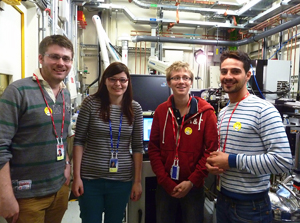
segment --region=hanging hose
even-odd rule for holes
[[[252,64],[250,64],[252,71],[253,77],[255,81],[257,88],[259,91],[262,98],[265,99],[265,98],[260,89],[258,83],[256,79],[256,77]]]

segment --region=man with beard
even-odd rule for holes
[[[219,112],[218,123],[218,151],[212,152],[207,160],[206,166],[209,172],[213,174],[218,175],[217,186],[220,191],[217,201],[217,223],[259,222],[268,223],[272,221],[272,214],[270,200],[268,195],[270,174],[276,174],[290,171],[292,164],[292,158],[288,140],[285,131],[280,115],[276,109],[272,104],[249,93],[247,89],[247,83],[251,76],[250,67],[251,61],[246,53],[239,51],[226,51],[221,56],[220,71],[221,69],[220,79],[223,90],[229,95],[230,103]]]

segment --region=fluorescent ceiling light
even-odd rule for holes
[[[243,6],[241,9],[239,9],[237,13],[238,15],[239,16],[251,8],[263,0],[253,0]]]
[[[243,4],[249,1],[250,0],[238,0],[236,1],[240,4]]]

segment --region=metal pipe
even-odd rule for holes
[[[281,5],[281,1],[271,8],[251,19],[250,21],[243,24],[239,24],[235,26],[226,23],[216,22],[194,21],[181,20],[180,23],[176,24],[178,26],[189,27],[193,27],[198,26],[205,27],[203,26],[210,27],[233,28],[240,29],[249,29],[249,22],[254,23],[262,17],[271,12],[277,10]],[[118,10],[123,11],[126,16],[135,24],[148,24],[160,22],[164,24],[168,24],[177,21],[170,19],[153,19],[149,20],[149,18],[137,18],[131,13],[129,9],[124,6],[115,5],[110,3],[108,4],[99,3],[95,5],[95,4],[88,3],[84,5],[87,8],[103,9],[114,10]],[[247,9],[247,4],[238,10],[215,9],[211,9],[202,7],[187,7],[179,6],[179,11],[182,11],[195,13],[208,12],[223,15],[226,11],[227,15],[232,15],[237,16]],[[142,8],[146,8],[147,9],[151,8],[167,10],[177,10],[177,6],[172,5],[154,4],[144,3],[137,0],[133,0],[134,3]],[[219,6],[225,3],[218,1]],[[229,1],[227,4],[230,5]]]
[[[281,15],[284,14],[291,14],[293,12],[297,13],[300,9],[300,4],[294,6],[289,9],[282,12],[266,20],[251,28],[251,30],[259,30],[271,25],[275,22],[281,20]],[[250,20],[249,19],[248,23],[252,22],[256,20],[258,20],[254,18]],[[267,13],[266,12],[266,11],[262,13],[261,14]]]
[[[146,47],[146,43],[145,41],[145,46],[144,53],[145,57],[144,60],[145,58],[144,63],[144,74],[146,74],[146,70],[147,60]]]
[[[135,44],[135,74],[138,72],[136,71],[137,69],[137,41]]]
[[[167,10],[176,11],[177,9],[182,12],[192,12],[196,13],[207,12],[213,12],[217,14],[223,15],[226,11],[226,9],[213,9],[201,7],[195,8],[197,7],[188,7],[180,5],[179,5],[178,9],[176,5],[157,4],[144,3],[137,0],[133,0],[132,2],[138,6],[145,9],[162,8],[160,9]],[[236,15],[238,14],[234,11],[230,10],[226,12],[229,15]]]
[[[118,10],[126,15],[129,20],[135,24],[145,24],[149,25],[153,24],[162,23],[163,25],[167,25],[171,23],[176,23],[176,20],[174,19],[150,18],[152,19],[146,18],[139,18],[135,17],[131,11],[127,8],[125,6],[121,6],[113,4],[96,4],[98,5],[90,4],[85,4],[86,9],[87,8],[101,9],[114,10]],[[200,21],[190,20],[180,20],[180,23],[176,24],[176,26],[189,27],[198,27],[196,26],[205,27],[215,27],[228,28],[245,29],[249,29],[243,25],[239,24],[236,26],[230,24],[219,22]],[[225,10],[221,10],[224,11],[225,13]]]
[[[296,54],[297,48],[296,50],[297,46],[296,47],[297,43],[297,34],[298,34],[297,30],[297,26],[295,27],[295,31],[294,46],[294,58],[293,71],[293,75],[295,78],[295,69],[296,65],[295,67],[296,61]]]
[[[288,49],[289,51],[289,45],[290,33],[290,29],[288,29],[288,38],[286,46],[287,46],[287,50],[286,48],[287,54],[287,60],[289,60],[289,56],[288,51],[289,53]]]
[[[291,38],[291,42],[290,55],[290,60],[292,60],[292,54],[293,42],[293,38]],[[291,33],[291,37],[293,37],[294,28],[292,26],[292,28],[291,31],[292,29]]]
[[[140,75],[141,73],[142,59],[142,42],[140,42]]]
[[[299,172],[300,170],[300,133],[296,133],[295,151],[295,157],[294,166],[295,170]]]
[[[169,37],[149,36],[137,36],[132,38],[132,41],[135,42],[145,41],[150,42],[165,42],[172,43],[193,44],[207,45],[234,46],[239,46],[255,42],[265,37],[270,36],[294,26],[300,24],[300,17],[282,24],[277,26],[278,27],[273,28],[255,36],[251,37],[247,39],[243,39],[238,41],[230,41],[218,40],[196,39],[174,38]]]
[[[58,10],[57,12],[58,6],[58,0],[54,0],[52,3],[51,8],[53,9],[51,10],[52,16],[52,28],[51,26],[52,33],[50,34],[54,35],[52,34],[57,34],[57,30],[58,18]]]

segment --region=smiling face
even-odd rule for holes
[[[189,96],[189,91],[192,85],[191,74],[187,71],[184,69],[182,69],[178,71],[172,71],[172,73],[168,82],[169,87],[172,89],[174,97],[184,97]]]
[[[127,76],[125,72],[121,72],[121,73],[114,75],[110,77],[106,78],[105,83],[112,103],[115,99],[117,99],[121,100],[123,96],[127,89],[128,85],[128,80]]]
[[[42,66],[41,71],[41,73],[44,79],[48,82],[51,87],[57,85],[59,85],[60,82],[64,80],[69,73],[72,66],[72,60],[66,63],[63,59],[69,58],[72,59],[72,51],[69,49],[62,47],[58,45],[50,45],[45,53],[45,55],[39,55],[39,61]],[[59,59],[56,59],[60,57],[64,57]]]
[[[247,83],[251,76],[251,72],[249,70],[246,74],[243,62],[233,58],[226,58],[221,64],[221,70],[220,79],[223,90],[228,94],[231,102],[235,102],[235,100],[243,97],[247,92]]]

